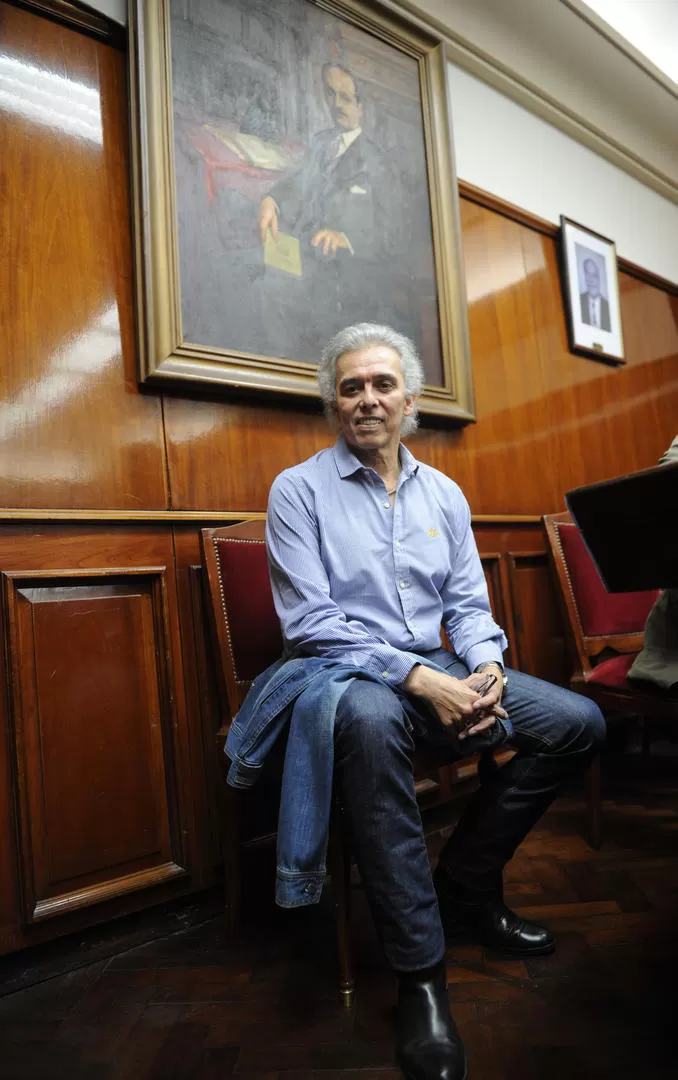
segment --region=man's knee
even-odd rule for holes
[[[568,694],[567,706],[563,718],[563,730],[562,749],[572,749],[593,754],[600,750],[605,741],[606,735],[606,724],[602,712],[596,703],[589,698],[575,693]]]
[[[411,743],[411,737],[403,708],[397,695],[391,689],[378,683],[356,678],[348,686],[341,698],[337,710],[335,724],[335,739],[347,748],[349,744],[360,749],[362,753],[373,755],[384,753],[394,744],[400,746]]]

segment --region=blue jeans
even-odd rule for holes
[[[388,961],[396,971],[414,971],[436,964],[444,954],[444,938],[414,786],[412,756],[416,739],[449,749],[452,757],[462,748],[469,754],[482,749],[482,735],[460,744],[420,702],[380,684],[355,680],[339,702],[335,724],[335,773],[363,883]],[[484,772],[479,790],[470,798],[455,831],[439,857],[450,878],[464,886],[482,891],[500,889],[502,870],[518,846],[555,797],[562,781],[583,767],[599,749],[605,738],[605,722],[599,709],[591,700],[520,672],[508,670],[509,682],[502,702],[514,727],[509,744],[518,752],[505,766]],[[458,678],[466,678],[469,669],[444,649],[424,654]],[[501,731],[487,737],[489,746],[496,744]]]

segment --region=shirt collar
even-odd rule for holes
[[[345,478],[363,470],[364,466],[352,452],[341,434],[332,448],[337,469],[341,478]],[[418,471],[419,463],[401,441],[400,446],[400,456],[401,472],[404,477],[409,477]]]
[[[362,129],[359,127],[343,133],[340,137],[340,149],[339,153],[343,154],[361,134]]]

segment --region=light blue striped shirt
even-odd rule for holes
[[[453,650],[472,672],[480,662],[499,661],[508,641],[491,615],[485,579],[472,530],[469,505],[457,484],[440,472],[418,461],[400,444],[401,470],[393,509],[383,481],[376,471],[361,464],[341,437],[334,446],[281,473],[273,483],[269,498],[266,533],[272,590],[288,654],[307,654],[335,659],[401,685],[419,658],[414,654],[440,648],[440,627],[444,626]]]

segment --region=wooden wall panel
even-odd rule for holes
[[[12,873],[0,889],[5,898],[7,923],[0,927],[0,946],[12,948],[76,926],[68,913],[83,907],[83,919],[91,921],[93,907],[113,913],[112,903],[135,894],[137,907],[204,885],[202,842],[197,825],[193,794],[203,783],[192,732],[187,724],[171,529],[163,528],[42,526],[39,530],[10,528],[0,531],[1,624],[6,662],[0,673],[0,721],[11,758],[0,783],[3,798],[9,793],[7,821],[0,802],[0,850],[11,852]],[[52,930],[38,924],[52,918],[57,925]]]
[[[200,779],[193,791],[197,836],[199,849],[196,855],[196,871],[207,884],[213,881],[213,868],[222,862],[222,817],[224,810],[224,760],[217,743],[217,733],[224,721],[221,711],[225,697],[221,690],[221,678],[213,654],[208,610],[202,573],[199,534],[195,527],[174,527],[175,559],[182,640],[182,657],[187,706],[187,725],[192,734],[193,774]]]
[[[678,299],[625,273],[621,275],[622,310],[628,362],[622,369],[569,353],[554,239],[463,198],[461,204],[476,403],[477,423],[461,429],[434,429],[428,423],[408,444],[417,456],[452,476],[461,484],[475,514],[539,514],[562,509],[564,492],[569,488],[653,465],[676,433],[678,412]],[[268,487],[279,470],[297,463],[333,439],[322,417],[311,407],[173,399],[165,401],[170,479],[174,508],[265,510]]]
[[[75,574],[71,571],[4,575],[9,626],[9,672],[13,687],[14,726],[20,801],[25,916],[29,921],[49,917],[185,873],[173,775],[171,692],[165,643],[167,635],[164,568],[121,575],[119,571]]]
[[[0,322],[3,360],[0,370],[0,507],[50,507],[163,508],[167,506],[161,403],[158,397],[139,394],[136,382],[130,222],[126,58],[121,51],[30,12],[0,2],[0,61],[14,88],[0,100],[0,235],[4,255],[0,263]]]
[[[0,819],[0,952],[213,882],[220,853],[220,772],[213,739],[221,718],[200,582],[198,524],[119,524],[102,516],[101,524],[0,524],[0,580],[5,580],[0,623]],[[273,477],[333,440],[318,404],[281,399],[140,393],[137,387],[128,178],[126,56],[116,48],[0,0],[0,62],[11,66],[24,90],[0,101],[0,233],[6,257],[0,264],[0,325],[4,334],[0,392],[0,507],[135,512],[198,510],[202,513],[263,511]],[[553,236],[478,203],[468,191],[461,208],[478,422],[463,428],[425,426],[410,444],[415,454],[458,480],[476,515],[508,515],[512,520],[476,521],[474,526],[495,611],[510,640],[509,663],[566,684],[568,671],[538,515],[561,508],[566,489],[654,464],[678,427],[678,300],[655,284],[621,274],[622,307],[628,364],[620,369],[569,353]],[[58,88],[67,85],[86,99],[90,114],[86,131],[59,102]],[[28,107],[33,91],[52,87],[50,122]]]
[[[561,685],[568,685],[570,671],[562,623],[547,553],[545,532],[541,522],[498,522],[492,523],[479,523],[474,526],[474,532],[485,571],[494,617],[505,630],[509,643],[505,658],[507,665]]]
[[[558,684],[568,685],[570,670],[561,618],[551,570],[546,553],[541,550],[530,554],[506,553],[505,557],[508,573],[513,630],[513,664],[517,669]]]

